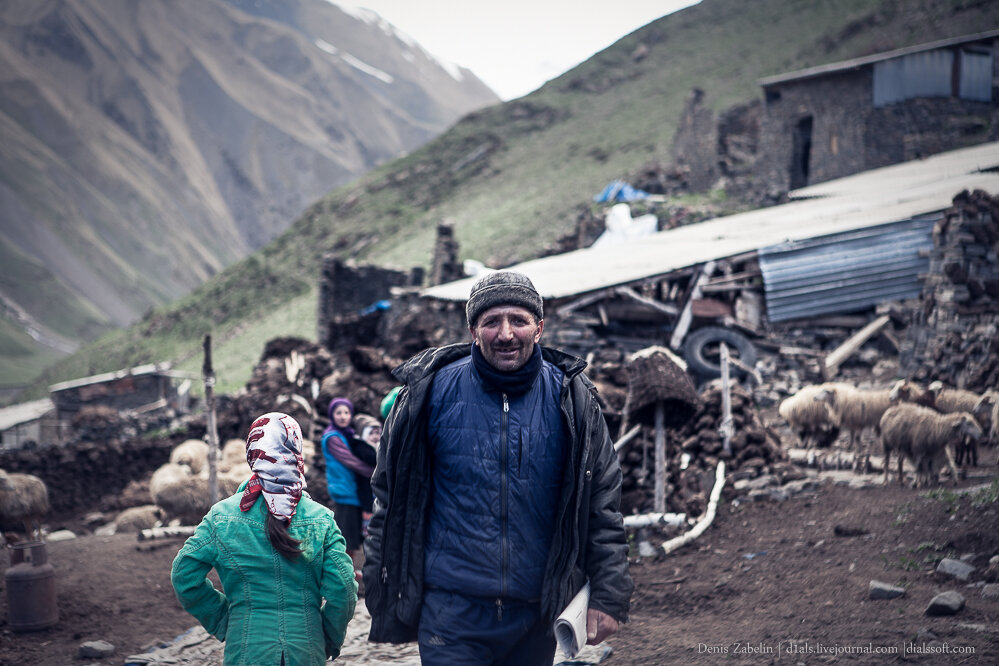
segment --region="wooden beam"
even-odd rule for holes
[[[679,310],[675,305],[668,305],[656,300],[642,296],[637,293],[633,290],[627,287],[620,287],[615,289],[615,293],[626,298],[628,298],[654,309],[669,315],[674,316],[678,314]]]
[[[604,289],[581,297],[578,299],[559,308],[556,312],[561,316],[567,316],[577,309],[597,302],[609,296],[613,290]]]
[[[715,268],[715,261],[712,260],[705,263],[701,272],[697,278],[684,306],[670,341],[670,347],[675,350],[679,350],[692,321],[692,313],[691,309],[693,301],[701,297],[701,289],[704,283],[709,279]]]
[[[841,364],[861,347],[864,343],[888,324],[891,318],[887,315],[882,315],[871,322],[826,356],[823,365],[823,374],[827,380],[836,375]]]

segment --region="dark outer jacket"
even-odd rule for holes
[[[425,406],[436,371],[471,352],[468,342],[423,351],[393,371],[403,386],[385,424],[372,486],[376,503],[365,545],[364,581],[366,605],[372,617],[369,639],[374,642],[415,642],[423,595],[423,555],[431,477]],[[547,560],[541,612],[549,628],[588,577],[591,587],[590,605],[622,622],[627,621],[633,585],[628,569],[628,544],[619,508],[621,480],[619,463],[591,382],[582,373],[584,361],[543,346],[543,359],[556,365],[566,374],[561,393],[561,409],[570,437],[559,506],[556,515],[556,531]]]

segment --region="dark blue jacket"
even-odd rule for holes
[[[436,375],[428,404],[429,444],[433,458],[431,498],[425,557],[425,585],[472,596],[539,601],[547,558],[552,538],[567,444],[559,400],[564,373],[551,363],[544,362],[529,391],[516,397],[486,387],[468,356],[441,369]]]
[[[557,366],[564,374],[558,404],[569,439],[556,510],[555,531],[547,557],[541,600],[541,618],[550,625],[588,578],[591,586],[590,606],[607,613],[622,623],[627,621],[633,583],[628,571],[628,541],[619,509],[621,478],[619,463],[591,382],[583,375],[584,361],[543,346],[543,359]],[[385,424],[372,486],[375,497],[375,510],[364,547],[365,603],[371,615],[370,641],[399,643],[414,641],[423,601],[426,535],[431,489],[431,458],[426,417],[431,387],[438,370],[470,354],[470,344],[462,343],[423,351],[393,372],[404,385]]]

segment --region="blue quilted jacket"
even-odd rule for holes
[[[545,362],[528,393],[515,397],[485,387],[468,356],[441,369],[434,380],[428,408],[429,440],[434,462],[424,575],[426,585],[473,596],[540,601],[545,566],[553,534],[567,444],[559,400],[564,373],[551,363]]]

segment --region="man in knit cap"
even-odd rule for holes
[[[587,581],[590,591],[587,624],[588,643],[600,643],[626,621],[633,584],[628,572],[626,535],[619,509],[621,474],[616,454],[582,360],[538,344],[544,328],[543,299],[526,274],[496,270],[474,282],[465,309],[472,341],[423,351],[394,372],[403,386],[386,421],[372,485],[376,501],[365,549],[366,604],[372,617],[369,640],[394,643],[418,640],[422,664],[481,664],[552,665],[555,651],[553,621]]]

